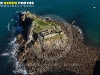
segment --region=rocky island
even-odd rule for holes
[[[34,14],[33,14],[28,11],[27,12],[21,13],[19,13],[20,18],[19,19],[19,26],[23,26],[23,32],[17,35],[17,39],[16,43],[20,45],[16,48],[20,51],[18,53],[18,57],[17,57],[19,62],[24,63],[26,69],[28,73],[28,75],[45,75],[46,72],[57,72],[64,71],[66,71],[64,70],[73,72],[73,74],[69,74],[70,75],[92,75],[97,61],[99,61],[100,51],[99,49],[91,47],[88,47],[84,42],[83,37],[79,30],[74,26],[68,23],[66,24],[62,23],[58,21],[52,20],[51,18],[47,17],[43,18]],[[68,74],[69,72],[65,74],[65,75],[69,75]],[[48,73],[47,75],[49,75]]]

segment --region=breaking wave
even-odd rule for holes
[[[24,75],[28,74],[27,73],[27,70],[26,72],[25,67],[23,63],[18,62],[18,57],[17,59],[19,50],[17,50],[17,46],[18,46],[20,45],[15,43],[17,39],[15,38],[17,37],[13,37],[13,39],[10,43],[9,45],[11,45],[12,49],[11,54],[11,58],[13,61],[14,68],[13,73],[17,74],[22,73]],[[20,28],[17,23],[17,27],[13,28],[16,30],[14,31],[20,31],[21,33],[21,28],[20,30],[21,26]],[[19,19],[18,11],[17,13],[16,11],[15,18],[17,22]]]
[[[21,27],[20,27],[17,25],[17,27],[12,27],[11,31],[12,31],[12,34],[13,36],[11,36],[11,38],[9,39],[11,41],[8,43],[8,46],[6,50],[4,53],[2,53],[0,56],[4,57],[3,56],[9,56],[9,60],[11,61],[9,63],[13,63],[13,67],[14,67],[13,72],[14,74],[18,74],[20,73],[24,75],[27,75],[27,71],[25,70],[25,67],[24,64],[19,62],[17,57],[18,57],[18,52],[19,52],[19,50],[17,50],[17,47],[20,45],[15,43],[17,39],[16,39],[16,31],[20,31],[21,32],[21,29],[20,29]],[[15,14],[14,17],[15,17],[16,23],[18,20],[19,19],[18,13]],[[13,19],[10,20],[13,21]],[[18,29],[19,28],[19,29]]]
[[[13,37],[11,41],[9,42],[11,43],[8,43],[9,50],[8,48],[9,51],[8,54],[9,52],[11,62],[13,63],[14,68],[13,73],[18,74],[18,73],[22,73],[24,75],[28,74],[27,73],[27,71],[26,71],[23,63],[18,62],[17,55],[18,57],[18,52],[20,51],[17,50],[17,46],[20,46],[14,42],[16,42],[16,37]]]

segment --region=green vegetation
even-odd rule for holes
[[[34,26],[33,31],[37,33],[48,30],[49,32],[53,34],[57,34],[57,35],[47,38],[44,40],[53,39],[61,39],[63,36],[64,35],[59,33],[62,32],[60,26],[56,23],[52,21],[47,21],[42,18],[30,13],[31,12],[27,11],[26,16],[27,16],[33,19],[33,24],[34,24],[33,28]],[[48,33],[48,35],[49,35],[49,34]],[[45,35],[44,34],[44,36],[45,36]]]
[[[33,31],[37,33],[47,30],[52,30],[53,33],[57,33],[61,32],[61,28],[60,30],[59,25],[58,26],[55,22],[43,20],[42,18],[37,16],[34,14],[32,14],[28,11],[27,10],[26,16],[33,19],[33,22],[35,26],[34,25]]]
[[[34,32],[38,33],[45,30],[50,29],[54,32],[56,33],[60,31],[61,30],[57,27],[58,25],[52,22],[45,21],[39,18],[38,18],[34,20],[35,23]]]

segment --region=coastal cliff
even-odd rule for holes
[[[28,11],[24,13],[19,13],[20,18],[19,21],[21,27],[22,25],[24,29],[23,29],[22,33],[21,33],[17,35],[17,39],[16,43],[20,45],[16,48],[19,50],[18,57],[18,61],[24,63],[26,69],[29,74],[30,75],[41,75],[46,72],[50,71],[50,72],[54,71],[57,72],[61,71],[66,70],[74,72],[74,75],[91,75],[93,74],[93,70],[96,64],[96,61],[98,61],[100,52],[100,50],[96,48],[88,47],[84,42],[82,34],[79,31],[76,27],[72,25],[67,23],[67,24],[62,23],[57,21],[55,21],[47,17],[48,18],[43,18],[34,14],[32,14]]]

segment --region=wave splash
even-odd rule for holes
[[[20,51],[17,50],[17,46],[20,46],[17,44],[15,44],[16,40],[16,37],[13,37],[13,40],[10,41],[10,43],[8,43],[9,48],[9,52],[7,53],[2,53],[5,55],[10,55],[10,59],[13,64],[14,68],[13,73],[17,74],[22,73],[23,75],[27,75],[27,70],[26,72],[25,67],[23,63],[18,62],[17,55],[18,57],[18,52]]]
[[[14,68],[13,73],[17,74],[22,73],[23,75],[27,75],[27,70],[26,72],[25,67],[23,63],[18,62],[17,56],[18,58],[18,54],[19,50],[18,52],[17,48],[19,45],[20,44],[15,44],[16,40],[17,40],[15,36],[12,41],[11,41],[9,45],[12,45],[11,58],[13,59],[13,63],[15,70]],[[19,16],[17,12],[15,15],[17,21],[18,19],[19,21]],[[15,31],[18,31],[19,30],[18,27],[19,27],[18,24],[16,28],[15,26]],[[20,30],[20,31],[21,31],[22,30]]]
[[[14,27],[13,28],[11,31],[12,31],[12,35],[15,35],[13,36],[9,39],[10,41],[8,44],[8,46],[5,52],[0,55],[1,56],[8,56],[11,58],[9,60],[11,61],[8,63],[13,63],[13,68],[14,66],[13,73],[15,74],[19,74],[20,73],[24,75],[27,75],[28,74],[26,70],[25,71],[25,67],[23,63],[18,62],[17,56],[18,58],[18,54],[19,50],[18,52],[17,47],[20,45],[15,43],[16,41],[17,40],[15,34],[16,36],[16,31],[19,31],[18,30],[18,28]],[[18,13],[15,14],[16,20],[20,19],[19,18]],[[17,21],[16,22],[17,24]],[[17,30],[16,30],[16,29],[17,29]]]

